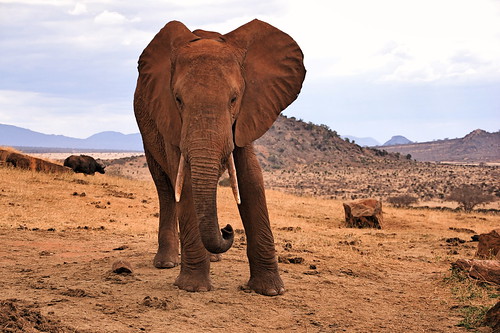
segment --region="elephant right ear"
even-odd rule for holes
[[[149,118],[154,122],[158,130],[169,143],[179,146],[180,139],[181,119],[171,89],[172,59],[176,49],[194,40],[200,38],[194,34],[183,24],[177,21],[171,21],[164,26],[144,50],[139,59],[138,66],[139,75],[134,98],[134,110],[137,119]]]
[[[243,51],[244,55],[242,70],[245,81],[245,92],[242,97],[240,111],[235,123],[234,138],[237,146],[243,147],[262,136],[272,125],[282,111],[297,98],[302,86],[306,72],[303,62],[303,54],[297,43],[287,34],[265,22],[256,19],[223,36],[224,40],[228,43]]]

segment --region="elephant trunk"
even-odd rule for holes
[[[226,252],[232,245],[234,238],[233,228],[229,224],[219,231],[219,227],[217,215],[217,204],[216,200],[217,194],[217,186],[220,174],[221,166],[220,160],[212,156],[206,156],[199,158],[191,156],[190,161],[193,199],[198,220],[201,239],[206,249],[210,252],[215,254]]]

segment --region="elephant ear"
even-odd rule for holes
[[[235,142],[237,146],[242,147],[247,145],[261,136],[270,128],[280,113],[297,98],[302,86],[306,71],[303,64],[303,54],[299,46],[289,35],[266,23],[258,20],[254,20],[221,37],[227,42],[234,45],[244,51],[245,55],[242,66],[246,86],[244,95],[242,99],[240,112],[235,123]]]
[[[145,116],[153,121],[165,140],[174,145],[179,145],[180,139],[181,119],[171,89],[172,58],[175,56],[176,49],[194,40],[200,39],[195,35],[183,24],[177,21],[171,21],[164,26],[144,50],[139,59],[139,63],[138,67],[139,73],[134,99],[134,106],[136,117],[141,119]]]

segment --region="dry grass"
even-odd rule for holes
[[[359,198],[373,197],[378,198],[385,202],[391,197],[399,195],[411,195],[420,201],[413,206],[445,207],[456,208],[459,204],[444,200],[456,187],[466,184],[478,185],[486,193],[496,194],[496,201],[485,205],[480,205],[476,208],[500,210],[500,188],[499,184],[500,170],[499,166],[478,166],[450,165],[379,159],[358,163],[346,161],[324,162],[319,162],[294,166],[289,169],[272,170],[264,170],[264,177],[267,188],[282,191],[300,196],[310,196],[333,199],[348,200]],[[113,175],[142,180],[151,180],[145,157],[140,156],[129,158],[124,158],[107,162],[107,172]]]
[[[470,234],[453,231],[450,227],[472,229],[478,233],[488,232],[500,224],[500,216],[384,207],[384,230],[348,229],[343,227],[344,214],[341,201],[296,196],[275,191],[267,191],[267,197],[278,254],[281,258],[280,270],[288,291],[281,297],[270,298],[238,290],[248,279],[245,236],[238,232],[233,248],[225,254],[223,261],[212,265],[212,278],[216,290],[208,293],[189,293],[179,290],[172,285],[179,269],[155,270],[150,262],[155,254],[158,204],[153,183],[104,175],[86,176],[79,174],[45,174],[0,167],[0,261],[0,286],[4,299],[15,298],[35,303],[43,315],[58,319],[81,332],[134,332],[141,330],[152,332],[168,330],[172,332],[216,332],[228,329],[235,332],[287,331],[310,332],[462,332],[462,328],[455,326],[463,319],[456,307],[461,305],[449,284],[443,283],[443,279],[450,276],[449,264],[459,258],[471,258],[476,250],[476,243],[469,242]],[[220,188],[218,197],[220,224],[231,223],[235,229],[243,229],[230,188]],[[116,276],[109,272],[112,262],[118,258],[130,260],[135,270],[133,276]],[[488,307],[494,303],[494,299],[481,299],[474,305]],[[462,244],[447,243],[446,238],[458,237],[468,241]],[[289,264],[287,258],[303,258],[303,263]],[[125,244],[125,250],[112,250]]]

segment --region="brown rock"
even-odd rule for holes
[[[345,212],[345,219],[347,227],[356,228],[372,228],[381,229],[383,222],[382,209],[382,205],[380,201],[372,198],[367,199],[361,199],[349,202],[343,204]]]
[[[477,251],[475,256],[478,258],[487,259],[500,259],[500,229],[495,229],[488,233],[479,235],[479,242]]]
[[[493,328],[493,332],[500,332],[500,301],[493,306],[493,307],[488,310],[485,316],[484,324]]]
[[[481,281],[488,282],[500,285],[500,260],[492,260],[460,259],[451,265],[454,267],[461,269],[468,272],[469,276],[477,279]]]
[[[300,257],[295,257],[290,255],[288,256],[279,256],[278,258],[278,262],[289,264],[287,263],[294,264],[301,264],[305,262],[304,258]]]
[[[123,260],[117,260],[119,261],[115,261],[112,265],[112,271],[117,274],[130,274],[133,272],[131,264],[127,261]]]

